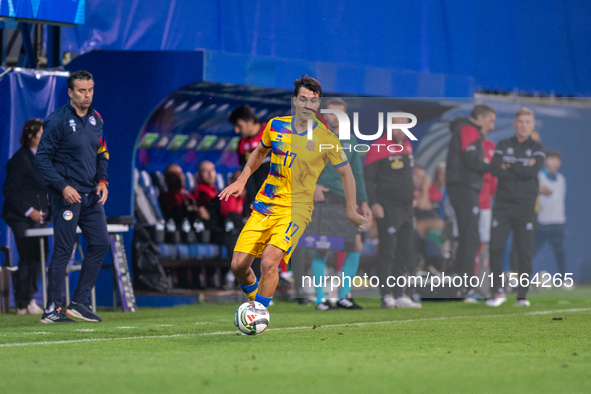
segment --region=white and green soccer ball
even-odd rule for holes
[[[266,329],[269,323],[270,316],[268,310],[261,303],[254,301],[249,301],[242,304],[236,311],[234,323],[237,328],[245,335],[259,335]]]

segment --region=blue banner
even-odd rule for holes
[[[85,8],[86,0],[0,0],[0,16],[43,21],[70,24],[84,24],[85,20]]]

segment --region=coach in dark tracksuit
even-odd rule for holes
[[[44,132],[35,158],[35,162],[46,179],[54,226],[55,245],[48,276],[48,301],[41,321],[46,323],[61,322],[74,322],[67,315],[94,322],[102,321],[93,312],[89,305],[89,297],[109,245],[109,241],[103,204],[107,198],[107,166],[109,157],[103,135],[103,122],[101,117],[91,106],[94,84],[91,74],[85,71],[76,71],[69,77],[68,84],[69,103],[49,115],[43,126]],[[77,239],[76,230],[78,224],[88,243],[88,247],[82,265],[79,281],[66,314],[61,308],[62,302],[61,294],[67,265]]]
[[[493,289],[494,296],[486,302],[490,306],[500,306],[506,299],[500,286],[499,275],[503,273],[502,260],[509,232],[514,231],[514,248],[517,248],[518,258],[517,268],[518,274],[518,283],[522,274],[531,275],[535,232],[534,229],[537,218],[535,211],[536,198],[539,192],[538,173],[543,166],[545,157],[544,148],[540,142],[534,141],[531,137],[535,124],[534,114],[526,107],[517,112],[514,123],[516,130],[515,136],[498,142],[492,162],[492,175],[498,177],[498,183],[492,221],[490,248],[490,265],[494,278],[493,284],[497,290]],[[516,306],[529,306],[529,302],[525,299],[528,288],[519,286],[517,290],[517,301]]]
[[[456,273],[461,275],[466,274],[470,276],[474,275],[475,259],[480,244],[479,227],[480,208],[479,201],[479,194],[483,185],[483,175],[491,170],[490,163],[486,160],[482,142],[489,130],[493,129],[496,116],[495,111],[487,105],[478,105],[473,108],[470,118],[464,117],[456,118],[450,125],[452,136],[449,144],[447,160],[446,183],[449,198],[455,212],[459,235],[455,266]]]
[[[407,265],[410,259],[413,230],[413,202],[414,194],[413,171],[414,162],[412,146],[401,130],[393,130],[394,141],[388,141],[385,137],[373,143],[366,156],[364,172],[368,202],[376,219],[378,228],[380,264],[379,268],[380,290],[382,298],[382,308],[404,307],[409,308],[421,308],[421,303],[416,303],[404,296],[404,288],[388,286],[386,282],[389,276],[399,277],[409,271]],[[407,119],[403,119],[398,123],[405,123]]]

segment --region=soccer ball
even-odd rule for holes
[[[266,329],[269,323],[270,316],[268,311],[261,303],[254,301],[248,301],[241,305],[236,312],[234,323],[237,328],[245,335],[259,335]]]

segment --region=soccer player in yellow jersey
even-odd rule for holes
[[[287,264],[291,255],[310,220],[313,208],[313,195],[317,180],[328,160],[335,166],[342,180],[346,201],[347,218],[362,230],[370,218],[357,214],[355,182],[351,168],[337,136],[327,129],[321,120],[313,123],[312,139],[308,139],[308,119],[316,120],[314,113],[320,106],[322,91],[320,82],[306,75],[294,82],[294,116],[278,117],[269,121],[262,135],[261,142],[251,154],[239,178],[223,190],[218,196],[223,200],[241,194],[249,177],[259,166],[270,151],[272,151],[271,166],[268,177],[260,189],[253,204],[253,212],[243,229],[234,250],[231,267],[243,291],[248,297],[268,307],[278,283],[278,268],[282,261]],[[259,283],[251,267],[255,257],[261,257],[261,278]]]

